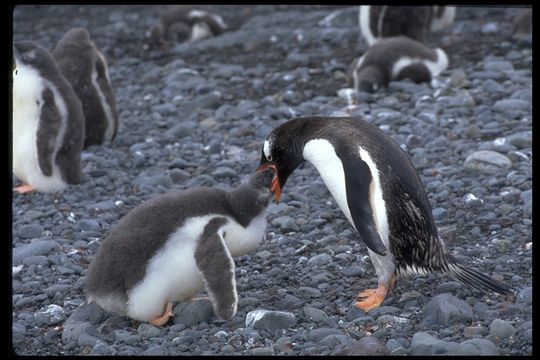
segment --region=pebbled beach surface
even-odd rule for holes
[[[75,26],[84,26],[107,59],[121,124],[115,141],[85,149],[82,158],[84,182],[58,194],[13,194],[12,346],[18,355],[291,355],[532,355],[532,41],[512,39],[512,20],[522,9],[499,7],[459,7],[455,23],[441,32],[428,34],[427,45],[447,50],[450,67],[430,84],[415,84],[408,81],[394,82],[378,93],[348,97],[346,75],[350,63],[367,49],[358,29],[358,7],[339,6],[221,5],[214,8],[237,29],[208,40],[156,50],[143,50],[143,34],[158,21],[159,6],[16,6],[13,17],[13,40],[33,40],[51,50],[66,31]],[[85,272],[99,245],[122,216],[142,202],[164,192],[198,186],[235,187],[257,168],[263,141],[271,129],[293,117],[316,115],[361,117],[385,130],[408,152],[425,185],[440,234],[453,255],[516,289],[516,299],[481,292],[453,281],[438,273],[401,279],[382,306],[366,313],[352,306],[359,291],[376,286],[376,275],[366,251],[313,167],[309,163],[296,170],[286,184],[281,203],[270,206],[266,239],[257,250],[235,259],[239,302],[237,315],[227,323],[217,320],[207,299],[175,305],[175,317],[166,326],[157,327],[112,314],[86,302],[83,290]]]

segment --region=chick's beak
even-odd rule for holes
[[[271,183],[270,191],[274,192],[274,195],[277,202],[279,202],[281,198],[281,193],[282,191],[281,186],[278,175],[278,171],[276,165],[271,163],[266,163],[262,165],[255,171],[260,172],[262,172],[268,169],[270,169],[274,172],[274,176]]]

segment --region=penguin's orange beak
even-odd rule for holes
[[[274,195],[277,202],[279,202],[281,198],[282,189],[279,181],[277,168],[275,164],[270,163],[266,163],[262,165],[255,171],[258,172],[262,172],[268,169],[270,169],[274,172],[274,176],[271,184],[270,191],[274,192]]]

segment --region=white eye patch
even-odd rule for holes
[[[268,161],[272,161],[271,149],[271,145],[269,141],[267,139],[264,143],[263,147],[263,151],[265,156]]]

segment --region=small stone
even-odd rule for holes
[[[84,219],[79,222],[79,229],[82,231],[100,231],[100,225],[98,221],[89,219]]]
[[[238,177],[238,173],[234,170],[232,168],[226,167],[219,167],[210,174],[217,179],[222,178],[233,178]]]
[[[363,275],[365,272],[363,268],[359,266],[350,266],[346,268],[345,268],[342,270],[341,271],[342,274],[348,277],[354,277]]]
[[[31,256],[42,255],[47,255],[54,251],[60,251],[60,245],[56,241],[48,240],[43,240],[23,245],[14,248],[12,252],[12,256],[13,264],[18,264],[24,259]]]
[[[467,326],[469,327],[465,327],[463,331],[463,335],[468,338],[474,338],[481,337],[485,336],[488,332],[487,328],[483,326]]]
[[[159,336],[159,335],[161,331],[159,328],[148,323],[143,323],[137,328],[137,332],[141,337],[146,338],[153,338]]]
[[[532,287],[527,287],[522,290],[519,293],[516,299],[516,303],[523,303],[528,305],[532,304]]]
[[[282,230],[291,232],[291,231],[295,232],[299,231],[299,228],[295,221],[292,217],[288,216],[283,216],[273,219],[272,221],[272,225],[277,226]]]
[[[494,319],[491,323],[489,327],[489,334],[487,338],[490,340],[494,340],[498,338],[503,339],[512,336],[515,332],[515,328],[508,322],[504,320],[498,319]]]
[[[258,356],[272,356],[275,354],[274,351],[273,347],[263,347],[259,348],[254,348],[249,351],[250,356],[251,355]]]
[[[422,309],[422,325],[427,326],[437,325],[446,326],[472,321],[473,317],[473,313],[472,309],[467,302],[463,301],[448,293],[444,293],[436,296]]]
[[[24,225],[19,228],[18,232],[18,236],[25,239],[29,239],[36,238],[40,237],[40,236],[44,230],[44,227],[39,224],[30,224],[28,225]]]
[[[440,293],[455,293],[461,289],[463,287],[461,283],[454,281],[450,281],[440,284],[437,288],[437,292]]]
[[[511,167],[512,163],[507,157],[499,153],[489,150],[481,150],[473,153],[468,156],[465,160],[464,164],[465,168],[472,171],[490,174],[498,174],[503,170],[507,169]]]
[[[282,329],[288,329],[296,324],[296,317],[291,313],[280,311],[275,311],[260,309],[249,312],[246,316],[245,327],[251,327],[258,330],[268,330],[270,331]]]
[[[65,318],[65,313],[62,307],[54,304],[50,304],[45,311],[38,312],[34,315],[36,320],[39,324],[53,325],[63,321]]]
[[[318,322],[331,323],[332,321],[330,317],[323,311],[319,309],[309,306],[304,306],[303,310],[307,317],[313,321]]]
[[[354,343],[350,348],[347,355],[368,356],[384,356],[390,354],[389,350],[374,336],[368,336],[362,338]]]
[[[111,355],[112,353],[112,351],[110,347],[102,342],[98,342],[92,349],[89,354],[92,355]]]
[[[437,339],[425,332],[419,332],[414,334],[411,342],[410,351],[409,355],[423,356],[432,355],[456,355],[458,352],[459,344],[455,342],[448,342]]]
[[[310,341],[318,341],[328,336],[329,335],[342,335],[344,334],[340,331],[336,329],[332,328],[317,328],[308,332],[307,336],[307,340]]]
[[[470,339],[472,340],[467,340],[460,343],[456,355],[461,356],[480,356],[499,355],[499,351],[497,347],[490,341],[483,339]]]
[[[437,207],[432,210],[432,213],[434,220],[442,220],[446,218],[448,213],[448,211],[447,210],[443,208]]]
[[[509,111],[521,111],[530,112],[532,109],[531,103],[527,101],[519,99],[505,99],[497,101],[493,106],[493,109],[496,111],[508,112]]]
[[[315,267],[322,266],[328,264],[332,262],[332,258],[329,254],[323,253],[314,256],[307,260],[306,265],[311,266],[317,266]]]
[[[139,355],[144,356],[159,356],[164,355],[164,353],[162,348],[160,345],[156,345],[151,347],[139,354]]]
[[[174,315],[175,313],[174,322],[176,324],[181,324],[187,327],[191,327],[204,322],[209,323],[214,316],[214,312],[212,304],[209,300],[204,299],[195,301],[181,303],[177,305],[174,309]]]

